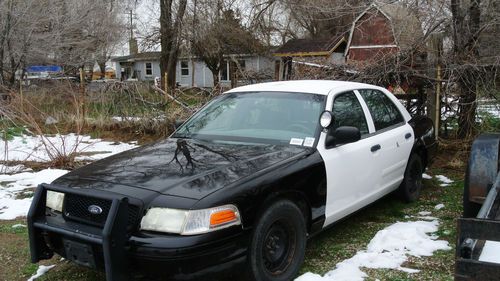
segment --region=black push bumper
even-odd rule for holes
[[[35,263],[41,260],[51,258],[55,252],[81,265],[94,268],[104,269],[108,281],[129,279],[129,268],[136,268],[145,272],[153,272],[162,273],[181,280],[186,276],[195,276],[199,274],[212,273],[240,264],[246,258],[247,232],[236,228],[195,236],[157,235],[153,233],[144,233],[136,235],[131,235],[128,223],[129,207],[129,199],[125,196],[93,190],[91,197],[112,201],[104,227],[91,226],[70,220],[65,220],[61,214],[57,216],[46,216],[46,194],[48,190],[89,197],[89,191],[42,184],[36,190],[31,207],[28,214],[28,225],[31,255],[31,261]]]
[[[79,230],[76,223],[73,225],[65,223],[65,227],[57,226],[50,223],[50,217],[46,217],[46,194],[48,190],[85,196],[88,196],[88,191],[73,189],[67,189],[51,185],[41,184],[36,191],[27,218],[28,222],[29,238],[31,254],[31,261],[35,263],[41,260],[50,258],[53,254],[53,250],[48,247],[44,238],[44,233],[53,233],[58,234],[68,239],[68,244],[79,245],[75,240],[84,244],[95,245],[102,247],[105,267],[105,271],[107,280],[127,280],[128,274],[122,269],[127,268],[128,257],[125,249],[127,238],[128,199],[123,196],[102,193],[97,196],[112,202],[108,217],[102,230],[96,227],[86,227],[84,232]],[[75,251],[75,258],[77,258],[76,253],[78,245],[68,251]]]

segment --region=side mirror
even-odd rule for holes
[[[320,122],[321,127],[324,129],[328,129],[334,122],[334,117],[332,112],[327,110],[326,110],[321,113],[319,122]]]
[[[361,139],[361,134],[358,128],[349,126],[342,126],[334,130],[329,130],[327,134],[326,139],[325,146],[328,147],[332,147],[338,145],[356,142],[357,141]]]
[[[174,130],[178,129],[185,121],[186,120],[176,120],[174,123]]]

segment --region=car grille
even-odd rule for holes
[[[65,218],[100,227],[104,227],[107,217],[111,207],[112,201],[104,199],[67,193],[65,196],[64,207],[63,213]],[[128,223],[128,229],[132,228],[136,226],[138,222],[140,209],[139,206],[129,204]],[[97,206],[102,209],[102,213],[98,214],[92,214],[89,210],[89,206],[93,205]]]

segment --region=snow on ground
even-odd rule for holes
[[[443,175],[436,175],[435,177],[441,182],[440,186],[445,187],[449,185],[449,184],[454,182],[454,181]]]
[[[19,172],[31,170],[31,169],[24,167],[26,166],[21,165],[17,165],[9,166],[1,164],[0,165],[0,174],[6,174],[19,173]]]
[[[55,265],[43,266],[45,265],[40,265],[38,268],[37,273],[32,276],[28,279],[28,281],[32,281],[40,277],[46,273],[47,272],[54,267],[55,267]]]
[[[494,241],[486,241],[480,256],[479,261],[495,263],[500,263],[500,242]]]
[[[437,240],[438,237],[432,234],[438,230],[439,223],[437,219],[432,221],[420,221],[398,222],[378,232],[368,245],[366,250],[359,251],[354,257],[343,261],[337,264],[336,268],[322,276],[308,272],[298,277],[295,281],[360,281],[369,276],[360,268],[382,268],[399,270],[415,274],[418,270],[402,267],[402,264],[411,256],[419,257],[426,256],[432,256],[435,250],[451,250],[447,241]]]
[[[44,136],[17,136],[7,142],[7,145],[0,146],[0,154],[4,158],[1,160],[16,161],[25,161],[46,162],[51,160],[51,155],[67,155],[73,152],[80,153],[85,153],[86,155],[77,157],[76,160],[96,160],[104,158],[117,153],[137,147],[137,143],[124,143],[104,141],[100,139],[93,139],[89,136],[85,136],[72,134],[66,135]]]
[[[142,120],[144,118],[131,116],[127,117],[115,116],[111,119],[117,122],[137,122]]]
[[[31,202],[31,194],[33,189],[40,183],[49,183],[68,172],[67,170],[51,169],[47,169],[37,172],[26,172],[10,175],[0,175],[0,220],[11,220],[21,216],[26,216]],[[24,195],[20,199],[16,198],[20,195]]]
[[[4,145],[0,146],[0,160],[11,161],[25,161],[46,162],[51,160],[51,155],[66,155],[74,152],[84,154],[77,157],[76,160],[83,160],[92,161],[104,158],[117,153],[137,147],[137,142],[125,143],[104,141],[100,139],[93,139],[89,136],[85,136],[73,134],[66,135],[43,136],[25,136],[15,137]],[[47,169],[37,172],[33,172],[22,165],[12,166],[0,165],[0,220],[10,220],[20,216],[26,216],[30,206],[33,189],[40,183],[49,183],[68,172],[67,170]]]
[[[425,173],[422,174],[423,179],[432,179],[432,176],[429,175]]]
[[[13,227],[11,228],[26,228],[27,226],[23,224],[16,224],[11,226]]]
[[[445,206],[445,205],[441,203],[437,205],[433,208],[436,210],[439,210],[444,208]]]

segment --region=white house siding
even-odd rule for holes
[[[213,87],[214,83],[212,73],[203,61],[194,58],[194,80],[193,77],[193,60],[189,58],[184,59],[180,58],[176,67],[176,82],[181,86],[189,87],[193,86],[200,87]],[[156,77],[160,77],[160,70],[159,61],[151,60],[146,61],[135,61],[133,64],[133,68],[137,75],[137,79],[141,81],[152,81]],[[245,69],[248,71],[253,71],[257,72],[262,71],[269,71],[273,72],[274,66],[274,62],[271,58],[260,56],[246,56],[237,58],[239,60],[245,60]],[[181,61],[186,61],[188,66],[189,74],[187,75],[182,75],[181,70]],[[152,63],[152,68],[153,72],[151,76],[146,76],[145,66],[147,62]],[[117,70],[117,79],[121,79],[121,66],[120,62],[115,62],[115,66]],[[230,86],[230,80],[221,80],[221,84],[224,86]]]

